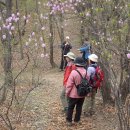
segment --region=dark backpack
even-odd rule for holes
[[[88,96],[86,95],[92,91],[92,87],[87,79],[86,78],[87,72],[86,70],[86,74],[84,78],[78,70],[76,70],[79,74],[81,78],[81,80],[80,84],[76,85],[75,83],[75,85],[77,89],[77,94],[80,96]]]
[[[100,67],[101,66],[93,66],[93,65],[91,66],[95,68],[95,74],[93,78],[90,78],[90,83],[93,87],[94,88],[98,89],[99,88],[101,87],[101,84],[104,79],[104,73]]]

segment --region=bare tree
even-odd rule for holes
[[[53,18],[52,7],[50,7],[49,19],[49,23],[50,35],[49,39],[50,45],[50,63],[52,67],[55,67],[56,65],[54,61],[53,54],[53,49],[54,37],[54,33],[53,26],[54,28],[53,22]]]
[[[2,39],[3,47],[4,51],[3,56],[4,67],[5,79],[3,86],[1,87],[2,97],[0,102],[2,103],[6,98],[7,89],[11,88],[12,87],[13,79],[11,64],[12,64],[12,59],[11,44],[11,36],[8,31],[4,32],[6,33],[6,37],[8,37],[6,39]],[[12,0],[6,0],[6,18],[10,17],[11,16],[12,8]]]

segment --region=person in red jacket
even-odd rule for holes
[[[63,88],[60,96],[61,102],[63,106],[64,110],[63,108],[63,112],[67,112],[68,105],[67,100],[67,98],[65,94],[66,88],[66,84],[70,74],[72,70],[76,69],[75,64],[74,66],[73,62],[75,58],[75,55],[71,52],[70,52],[65,55],[63,56],[65,57],[67,62],[67,66],[65,68],[64,73],[63,84]]]

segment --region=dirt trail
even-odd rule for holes
[[[65,118],[65,116],[61,113],[61,109],[60,94],[62,88],[63,72],[58,72],[58,70],[52,70],[45,74],[44,74],[43,80],[44,78],[44,85],[38,88],[36,88],[34,92],[32,92],[27,101],[25,107],[26,112],[27,110],[31,112],[31,117],[32,118],[28,117],[28,122],[25,122],[28,124],[28,130],[70,130],[74,129],[79,130],[115,130],[116,128],[115,124],[116,124],[114,112],[113,108],[108,106],[109,107],[103,107],[101,98],[99,92],[97,95],[96,105],[97,111],[95,115],[93,117],[89,118],[83,116],[81,117],[82,125],[77,126],[75,125],[69,128],[66,127]],[[27,130],[27,128],[25,129],[26,130]]]

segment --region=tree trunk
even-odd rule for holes
[[[17,24],[18,25],[18,29],[19,37],[20,46],[20,50],[21,60],[24,58],[23,51],[22,39],[21,35],[22,37],[21,33],[19,20]],[[18,4],[18,0],[16,0],[16,12],[19,12]]]
[[[61,12],[60,16],[60,20],[61,28],[61,36],[60,34],[61,38],[59,39],[61,39],[61,43],[65,42],[64,41],[64,34],[63,21],[63,14]]]
[[[124,65],[124,70],[126,73],[125,78],[126,80],[122,83],[121,87],[121,91],[122,99],[124,102],[127,96],[130,92],[130,59],[129,61],[126,57],[125,60],[124,58],[126,54],[127,53],[129,52],[125,52],[124,56],[122,58],[124,59],[123,67]],[[130,43],[130,26],[128,26],[128,32],[126,36],[126,40],[125,44],[124,48],[125,46],[125,50],[129,51],[127,50],[128,48],[126,47],[129,47]],[[130,19],[128,19],[128,25],[130,25]]]
[[[53,69],[56,65],[54,62],[53,53],[53,45],[54,41],[53,30],[53,16],[50,12],[49,18],[49,22],[50,32],[50,39],[49,37],[50,43],[50,63]],[[51,8],[50,11],[51,13]]]
[[[12,61],[11,46],[11,37],[8,31],[6,31],[6,41],[3,41],[3,48],[4,52],[3,54],[4,70],[5,76],[4,80],[4,84],[2,88],[2,98],[0,100],[1,100],[0,102],[1,104],[4,100],[5,102],[6,97],[6,93],[8,88],[12,86],[13,80],[12,70],[11,67]],[[6,12],[6,17],[7,19],[10,15],[11,17],[12,4],[12,0],[6,0],[6,8],[7,14]]]
[[[108,73],[103,66],[100,67],[104,70],[104,74],[105,80],[104,78],[103,87],[102,85],[101,90],[102,94],[103,102],[104,105],[108,103],[112,103],[113,104],[114,103],[112,98],[111,95],[111,85],[109,79],[108,81],[109,77],[109,74]]]
[[[84,21],[85,23],[84,15],[82,18],[81,16],[81,20],[80,31],[80,41],[81,45],[84,43],[85,33]]]

